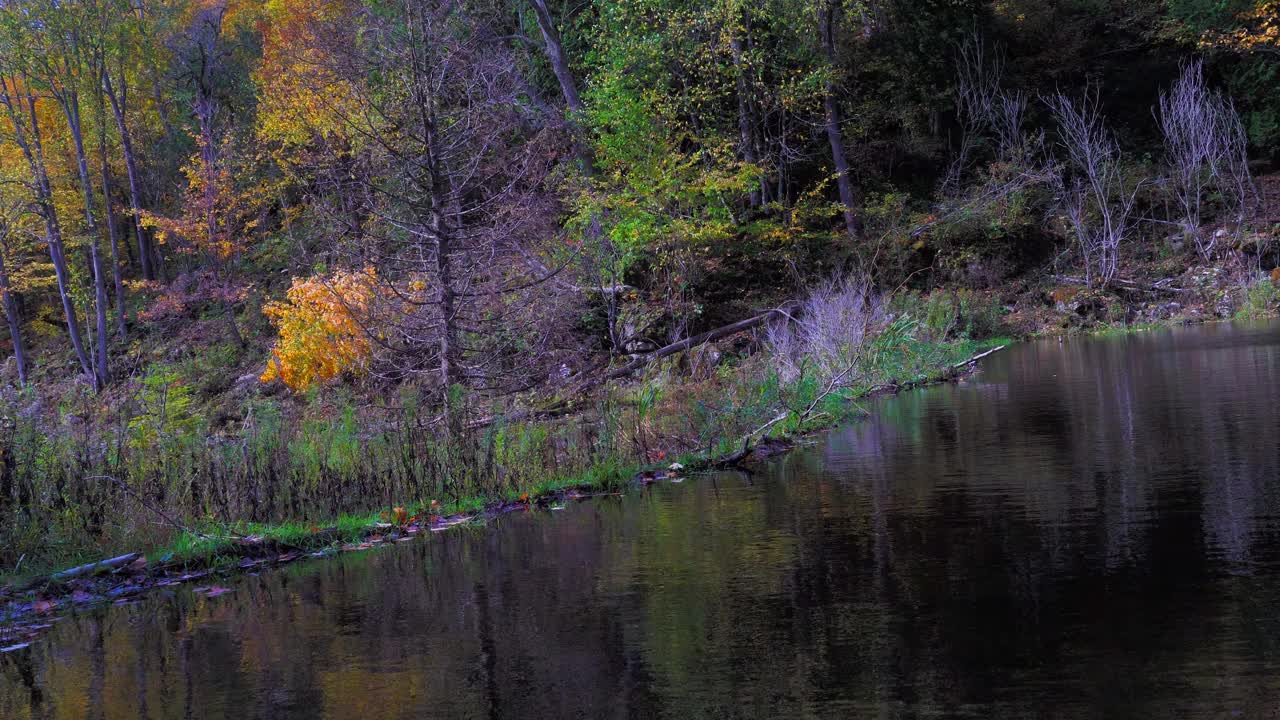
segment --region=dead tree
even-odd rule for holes
[[[1170,90],[1160,94],[1158,119],[1164,138],[1170,188],[1178,214],[1177,221],[1184,236],[1192,239],[1201,257],[1207,261],[1215,251],[1216,234],[1201,232],[1202,214],[1210,195],[1217,193],[1222,197],[1223,208],[1237,224],[1242,222],[1253,188],[1247,160],[1247,135],[1232,102],[1221,94],[1208,88],[1205,82],[1202,63],[1197,60],[1184,65],[1179,77]]]
[[[960,46],[956,67],[957,71],[955,100],[956,112],[960,125],[960,145],[942,183],[943,193],[950,195],[958,191],[960,183],[984,134],[995,125],[997,110],[1000,105],[1000,80],[1002,65],[1000,53],[992,53],[979,35],[975,34]]]
[[[1103,122],[1097,95],[1091,94],[1078,101],[1059,93],[1045,99],[1058,123],[1060,144],[1066,159],[1064,175],[1059,177],[1060,205],[1069,231],[1082,257],[1088,285],[1105,286],[1118,272],[1120,246],[1132,230],[1137,189],[1125,176],[1118,147]]]
[[[364,321],[376,348],[373,371],[387,381],[415,380],[448,407],[456,385],[475,390],[516,389],[545,379],[549,331],[559,305],[550,279],[556,267],[532,270],[526,256],[539,253],[538,243],[557,236],[556,206],[544,182],[557,158],[571,151],[559,130],[563,123],[519,101],[523,85],[508,47],[462,3],[398,0],[381,13],[364,12],[340,25],[314,28],[328,59],[324,72],[350,89],[349,97],[335,98],[324,110],[339,131],[316,134],[313,205],[339,228],[345,264],[374,267],[380,287]]]

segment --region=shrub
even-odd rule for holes
[[[794,317],[771,324],[767,330],[767,341],[771,358],[779,375],[788,383],[804,376],[811,370],[827,378],[855,365],[869,335],[885,323],[887,315],[884,300],[865,279],[845,278],[822,285],[811,291]]]
[[[1238,319],[1247,319],[1263,317],[1270,315],[1280,303],[1280,289],[1268,274],[1258,274],[1245,289],[1245,300],[1235,314]]]

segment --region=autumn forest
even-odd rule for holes
[[[18,576],[139,549],[186,561],[219,555],[248,536],[315,545],[360,539],[370,522],[397,525],[629,481],[639,472],[738,460],[747,449],[839,422],[859,396],[947,376],[1006,337],[1270,314],[1277,306],[1280,163],[1280,4],[1272,0],[713,0],[5,0],[0,3],[0,283],[5,319],[0,386],[0,573]]]

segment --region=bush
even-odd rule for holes
[[[995,294],[967,289],[939,289],[927,295],[915,293],[903,293],[894,302],[895,312],[917,319],[921,327],[922,340],[939,343],[954,339],[980,340],[1000,335],[1003,328],[1004,308]]]
[[[1280,289],[1268,274],[1258,274],[1245,289],[1245,298],[1235,316],[1239,319],[1250,319],[1264,317],[1273,313],[1280,302]]]
[[[780,377],[789,382],[805,376],[811,370],[822,376],[832,376],[855,364],[867,337],[886,322],[887,315],[884,300],[864,279],[846,278],[822,285],[811,292],[793,318],[771,324],[767,330],[767,341],[771,358]]]

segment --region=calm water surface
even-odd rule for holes
[[[1280,346],[1280,325],[1207,327],[1110,339],[1027,344],[994,356],[968,381],[874,402],[874,414],[751,477],[725,474],[495,521],[485,530],[457,530],[391,548],[301,564],[230,583],[236,592],[209,600],[182,590],[61,620],[47,636],[26,650],[0,655],[0,718],[539,718],[866,717],[1213,718],[1280,717]]]

